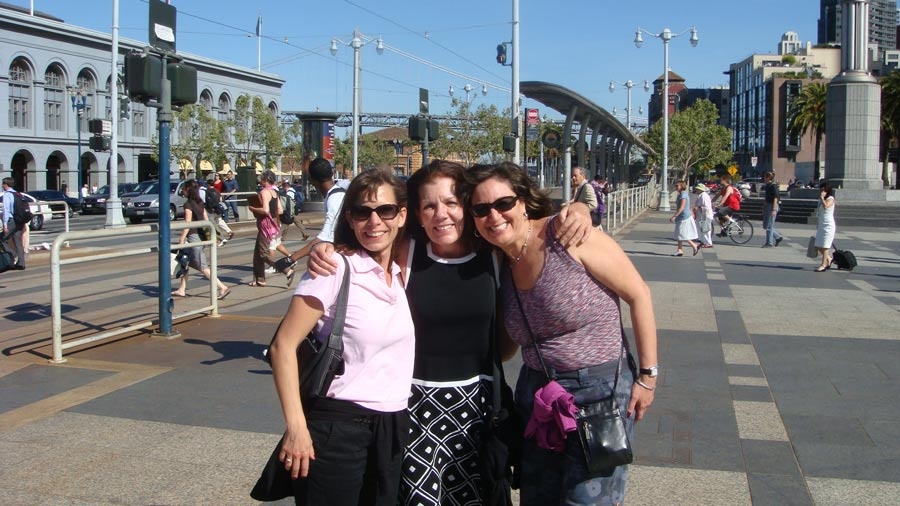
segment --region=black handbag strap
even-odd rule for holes
[[[345,271],[343,275],[341,286],[336,302],[336,310],[332,327],[326,346],[341,353],[343,352],[343,343],[342,339],[346,314],[349,288],[349,282],[350,266],[346,257],[341,254],[340,256],[343,260],[345,264]]]
[[[543,358],[540,346],[536,339],[523,308],[513,275],[511,268],[509,266],[509,272],[513,287],[514,292],[519,310],[530,336],[542,368],[548,380],[557,380],[556,374],[551,374]],[[620,346],[620,355],[618,360],[613,389],[613,394],[615,394],[621,369],[622,358],[624,354],[624,341],[625,337],[624,328],[621,317],[621,307],[619,307],[620,315],[620,324],[622,344]]]

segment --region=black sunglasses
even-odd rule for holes
[[[472,204],[470,211],[474,217],[481,218],[488,216],[493,208],[500,212],[505,212],[511,210],[516,204],[518,200],[518,196],[506,196],[498,199],[491,203]]]
[[[359,205],[352,206],[349,211],[352,219],[358,221],[364,221],[368,220],[373,212],[377,214],[381,220],[389,220],[393,219],[399,214],[400,206],[395,204],[386,204],[373,208],[367,206]]]

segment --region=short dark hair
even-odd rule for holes
[[[312,181],[321,182],[327,181],[333,179],[333,169],[329,161],[323,158],[317,158],[310,163],[308,171],[309,171],[309,177]]]
[[[468,187],[467,191],[466,204],[467,209],[471,207],[471,201],[474,190],[477,185],[489,179],[494,178],[509,183],[516,196],[520,198],[525,205],[529,218],[537,219],[549,216],[553,213],[552,201],[519,166],[510,162],[502,162],[496,165],[474,165],[467,172]]]
[[[353,230],[347,216],[350,208],[361,203],[365,197],[375,195],[380,187],[387,186],[393,188],[397,205],[407,208],[407,192],[405,184],[396,176],[388,171],[370,169],[362,172],[352,180],[344,198],[342,206],[338,216],[334,234],[335,246],[351,250],[358,250],[363,249]],[[397,235],[398,241],[403,235],[403,229]],[[396,252],[392,249],[392,256]]]
[[[822,180],[819,185],[819,189],[825,191],[826,195],[826,198],[834,196],[834,191],[833,187],[830,182],[826,180]]]

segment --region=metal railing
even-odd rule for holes
[[[606,233],[613,234],[642,212],[650,207],[656,189],[653,184],[614,191],[606,195],[606,211],[603,223]]]
[[[48,209],[50,206],[50,204],[62,204],[65,208],[61,211],[55,211],[50,208],[50,214],[52,215],[63,214],[64,218],[65,232],[69,232],[69,219],[70,209],[67,202],[63,201],[45,201],[39,200],[35,203],[38,207],[38,214],[44,215],[40,210],[41,205],[47,205]],[[43,224],[46,226],[46,223]]]
[[[86,337],[64,342],[62,333],[61,290],[61,266],[158,252],[158,247],[149,247],[130,249],[121,249],[64,259],[60,259],[60,251],[64,243],[82,240],[145,234],[158,234],[158,224],[146,225],[134,225],[123,228],[68,232],[61,233],[53,242],[50,253],[52,337],[53,355],[50,363],[61,363],[66,361],[63,357],[64,350],[149,327],[158,323],[159,319],[147,320]],[[195,247],[210,246],[210,305],[175,315],[173,320],[208,312],[211,317],[218,317],[217,264],[217,246],[214,223],[207,221],[192,221],[190,222],[171,223],[171,232],[188,228],[205,228],[211,240],[171,245],[169,253],[183,247]],[[170,311],[175,307],[170,295],[168,307]]]

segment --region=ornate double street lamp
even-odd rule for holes
[[[352,161],[353,165],[352,170],[355,177],[358,173],[358,139],[360,128],[359,124],[360,102],[359,77],[360,71],[360,48],[372,42],[372,38],[363,42],[363,36],[358,29],[354,29],[353,38],[347,43],[337,38],[333,38],[331,42],[330,51],[333,56],[337,55],[338,48],[337,43],[350,45],[354,52],[353,77],[352,131]],[[380,55],[384,52],[384,45],[380,36],[375,40],[377,53]]]
[[[631,91],[635,84],[632,80],[628,80],[623,83],[618,83],[615,81],[610,81],[609,88],[610,93],[614,93],[616,84],[625,85],[627,92],[626,125],[629,130],[632,128],[631,121]],[[644,79],[643,86],[645,92],[649,92],[650,88],[650,83]]]
[[[661,39],[664,46],[664,79],[662,104],[663,120],[663,149],[662,172],[662,180],[659,209],[662,211],[670,211],[669,197],[667,184],[668,172],[668,136],[669,104],[669,77],[668,46],[671,39],[689,32],[691,45],[695,47],[699,41],[697,28],[693,27],[688,30],[674,35],[668,28],[657,34],[638,28],[637,27],[634,43],[639,49],[643,43],[642,33]]]
[[[471,92],[474,90],[470,83],[466,83],[463,88],[465,92],[466,96],[465,102],[466,106],[465,112],[466,116],[466,120],[464,129],[466,146],[465,145],[466,161],[466,165],[469,166],[469,148],[468,144],[470,140],[470,132],[471,102],[476,97],[471,97]],[[448,92],[451,98],[453,98],[455,93],[454,85],[450,84]],[[487,86],[483,85],[481,91],[482,95],[487,95]]]
[[[70,97],[72,106],[72,110],[76,112],[77,152],[77,191],[79,196],[81,196],[83,181],[82,163],[81,140],[81,126],[85,109],[87,104],[87,98],[80,89],[76,91],[72,91]]]

